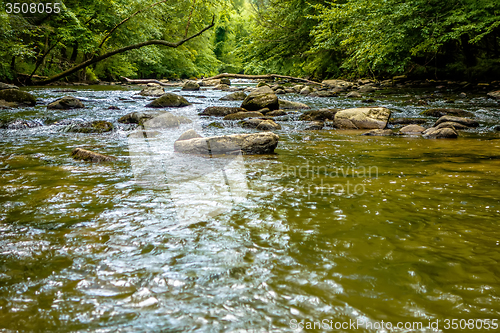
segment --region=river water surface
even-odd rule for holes
[[[52,88],[30,88],[41,104],[35,107],[1,111],[2,120],[16,119],[35,120],[44,126],[19,130],[0,129],[0,331],[72,332],[287,332],[304,325],[306,331],[381,332],[380,322],[408,324],[397,332],[433,332],[426,325],[438,321],[438,331],[447,331],[447,320],[458,319],[462,332],[487,331],[474,324],[465,328],[463,319],[500,319],[500,135],[488,129],[500,115],[500,103],[477,96],[458,102],[453,106],[475,112],[482,125],[479,129],[461,132],[457,140],[430,140],[419,137],[366,137],[355,131],[304,131],[305,124],[293,120],[281,122],[280,139],[275,155],[243,156],[248,193],[243,201],[223,213],[196,223],[179,224],[174,203],[164,188],[142,186],[136,182],[129,156],[129,126],[115,122],[126,113],[143,110],[148,99],[135,97],[138,87],[78,87],[75,93],[58,93]],[[374,94],[375,104],[391,108],[396,117],[416,116],[424,108],[406,102],[416,91],[399,91],[392,95]],[[114,132],[102,134],[62,133],[63,126],[53,124],[64,119],[109,120],[116,126]],[[210,105],[237,106],[240,102],[218,102],[227,93],[209,90],[184,94],[195,106],[174,111],[190,117]],[[314,108],[358,106],[361,101],[342,98],[312,98],[287,94],[282,98],[305,102]],[[73,160],[69,155],[76,146],[118,157],[115,163],[91,164]],[[67,94],[84,99],[86,110],[47,110],[43,105]],[[222,129],[205,126],[215,119],[197,119],[204,136],[251,132],[229,123]],[[362,326],[335,329],[335,323],[358,321]],[[331,326],[308,330],[308,323],[325,321]],[[444,107],[444,100],[435,99],[429,107]],[[412,322],[422,323],[422,327],[408,328]],[[112,104],[121,110],[108,110]]]

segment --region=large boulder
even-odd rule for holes
[[[299,120],[306,121],[321,121],[332,120],[332,122],[335,118],[335,115],[338,111],[338,109],[319,109],[321,110],[317,110],[307,111],[300,115]]]
[[[267,108],[271,110],[275,110],[279,109],[279,102],[277,96],[271,88],[267,86],[262,87],[258,88],[252,92],[246,97],[241,106],[243,108],[250,111],[257,111],[264,108]]]
[[[492,97],[490,98],[500,99],[500,90],[496,91],[493,91],[488,93],[487,96]]]
[[[245,154],[272,154],[278,143],[279,136],[271,132],[264,132],[266,133],[242,134],[237,134],[225,136],[219,136],[204,138],[195,138],[187,140],[176,141],[174,144],[174,150],[177,152],[191,154],[233,154],[241,152]]]
[[[219,99],[222,101],[243,101],[247,96],[247,94],[241,91],[237,91],[237,92],[232,93],[221,98]]]
[[[450,128],[438,128],[440,129],[434,128],[430,128],[423,132],[423,137],[428,138],[457,138],[458,134],[454,129]]]
[[[241,112],[247,112],[247,110],[239,107],[221,107],[218,106],[214,107],[208,107],[198,115],[205,116],[213,116],[222,117],[231,114]]]
[[[49,109],[67,109],[84,108],[85,106],[80,100],[74,97],[70,96],[66,96],[53,102],[47,105],[48,110]]]
[[[308,95],[316,91],[315,90],[313,87],[309,86],[304,86],[300,91],[299,93],[303,95]]]
[[[461,117],[475,117],[473,116],[475,115],[470,112],[464,110],[458,109],[435,108],[434,108],[432,109],[428,109],[419,113],[422,115],[432,117],[436,117],[438,118],[447,115]]]
[[[438,119],[434,125],[434,127],[442,123],[449,122],[457,123],[468,127],[478,127],[479,125],[480,124],[476,121],[471,119],[461,117],[451,116],[442,116],[442,117]]]
[[[4,90],[0,90],[0,100],[3,100],[7,102],[16,103],[16,105],[21,105],[34,106],[36,103],[36,97],[24,91],[22,91],[18,89],[2,89]]]
[[[153,115],[146,114],[141,112],[133,112],[125,115],[118,119],[119,124],[120,123],[131,124],[143,124],[143,122],[149,119],[153,118]]]
[[[387,125],[391,112],[388,108],[381,107],[354,108],[338,111],[335,115],[335,124],[338,128],[351,129],[384,129]]]
[[[249,111],[251,112],[240,112],[227,115],[222,119],[227,120],[240,120],[248,118],[253,118],[262,117],[264,116],[262,113],[254,111]]]
[[[110,122],[106,121],[93,121],[89,122],[81,122],[68,125],[64,128],[64,132],[81,133],[102,133],[109,132],[113,130],[113,126]]]
[[[183,86],[182,89],[184,91],[195,91],[200,90],[200,86],[197,82],[193,81],[186,81]]]
[[[151,119],[145,120],[143,123],[144,128],[149,129],[157,129],[172,128],[177,127],[181,124],[187,124],[193,122],[189,119],[181,116],[176,116],[168,112],[159,115]]]
[[[182,107],[192,105],[182,96],[181,96],[171,93],[167,93],[156,99],[150,103],[145,106],[150,107],[157,108],[170,107]]]
[[[0,90],[11,89],[20,89],[17,86],[0,82]]]
[[[154,86],[149,86],[145,88],[140,92],[139,91],[139,95],[146,96],[155,96],[153,97],[161,96],[165,94],[164,88],[158,85],[152,85]]]
[[[303,103],[298,102],[294,102],[285,100],[279,99],[279,108],[282,109],[306,109],[310,108],[309,106]]]
[[[79,148],[75,148],[71,153],[71,155],[74,159],[86,161],[99,163],[100,162],[108,162],[113,161],[116,159],[113,157],[97,153],[87,150]]]

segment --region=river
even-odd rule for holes
[[[44,126],[18,130],[0,129],[0,330],[44,332],[258,332],[321,331],[352,332],[384,332],[382,323],[405,324],[398,332],[431,332],[429,322],[438,323],[437,331],[447,331],[454,322],[461,332],[484,331],[485,324],[500,320],[500,134],[488,130],[500,115],[500,103],[476,95],[455,102],[452,107],[473,111],[482,125],[478,129],[460,132],[458,140],[435,140],[418,137],[362,137],[359,131],[322,130],[304,131],[305,123],[293,120],[281,121],[280,140],[275,155],[242,156],[241,169],[247,189],[239,202],[204,221],[179,222],[175,201],[163,186],[144,186],[136,182],[129,152],[131,126],[117,123],[118,118],[131,111],[141,111],[149,99],[136,97],[139,87],[105,86],[82,86],[72,93],[54,92],[55,87],[29,88],[39,101],[38,106],[1,111],[2,120],[20,119],[35,120]],[[225,129],[205,126],[215,120],[196,117],[205,107],[217,105],[238,106],[240,102],[220,102],[226,92],[206,90],[183,93],[194,106],[174,111],[192,118],[203,130],[204,136],[252,132],[230,123]],[[393,109],[395,117],[412,117],[428,107],[450,107],[444,96],[432,100],[429,106],[418,106],[409,101],[415,94],[434,94],[434,90],[401,90],[368,94],[380,105]],[[102,134],[62,133],[63,126],[54,123],[65,119],[108,120],[116,126],[113,132]],[[280,98],[303,102],[315,108],[328,107],[345,108],[364,105],[360,100],[341,97],[319,98],[286,94]],[[117,157],[116,163],[92,164],[73,160],[69,153],[77,146]],[[47,110],[44,105],[65,94],[83,99],[87,109]],[[351,322],[361,323],[358,327],[340,325]],[[409,327],[413,323],[422,323],[422,327]]]

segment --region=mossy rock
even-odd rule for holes
[[[110,122],[106,121],[91,121],[93,122],[78,123],[67,126],[64,130],[64,132],[79,133],[102,133],[109,132],[113,130],[113,126]]]
[[[216,128],[220,129],[224,128],[224,125],[218,122],[213,122],[209,124],[205,127],[210,128]]]
[[[300,115],[299,120],[306,121],[320,121],[333,120],[335,119],[335,115],[338,111],[338,109],[321,109],[319,110],[307,111]]]
[[[264,116],[262,113],[253,111],[255,112],[240,112],[232,114],[227,115],[222,119],[227,120],[239,120],[249,118],[263,117]]]
[[[36,97],[29,93],[16,89],[3,89],[5,90],[0,90],[0,100],[3,100],[7,102],[11,102],[23,105],[32,106],[36,105]]]
[[[84,108],[85,106],[80,100],[74,97],[70,96],[66,96],[53,102],[49,104],[48,104],[47,108],[50,109],[67,109]]]
[[[439,118],[447,115],[461,117],[474,117],[474,114],[468,111],[463,110],[459,109],[436,108],[435,108],[431,109],[428,109],[420,113],[421,115],[426,116]]]
[[[71,155],[74,159],[79,160],[98,163],[103,162],[110,162],[115,160],[115,158],[113,157],[97,153],[87,150],[79,148],[75,148],[71,153]]]
[[[150,107],[157,108],[168,107],[182,107],[191,105],[184,97],[171,93],[167,93],[156,99],[150,103],[145,106]]]

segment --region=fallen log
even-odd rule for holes
[[[224,78],[230,78],[253,79],[276,79],[274,78],[288,79],[294,81],[309,83],[310,84],[321,85],[321,83],[301,78],[300,78],[289,76],[275,74],[257,75],[234,74],[227,73],[223,73],[212,77],[206,78],[205,78],[201,81],[210,80]]]
[[[137,84],[143,84],[154,83],[158,84],[162,86],[180,86],[183,84],[181,83],[166,83],[153,79],[131,79],[121,76],[120,75],[121,80],[128,83]]]

